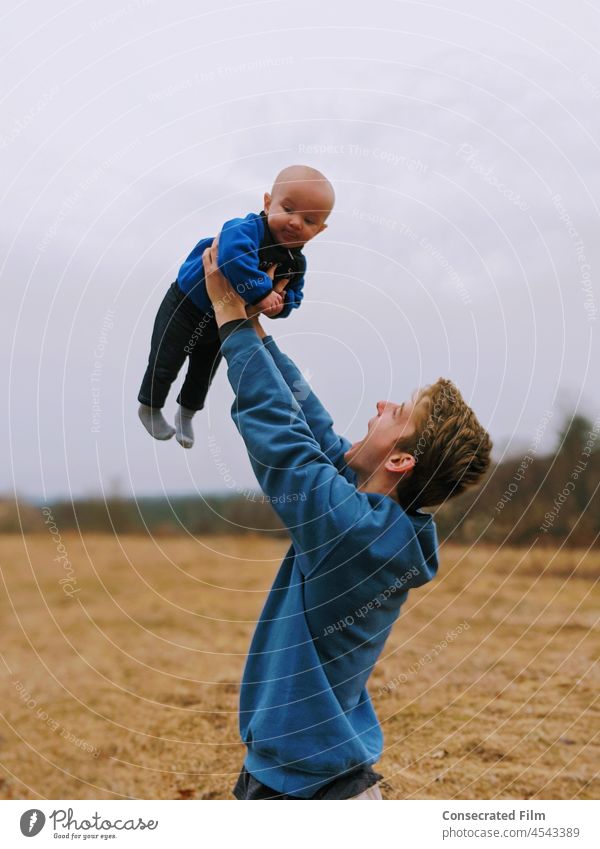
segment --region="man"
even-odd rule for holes
[[[296,367],[263,330],[257,317],[247,318],[246,305],[218,270],[216,242],[203,255],[207,284],[235,397],[231,414],[244,441],[259,484],[290,533],[291,542],[257,624],[244,672],[240,697],[240,731],[248,753],[233,793],[237,799],[382,799],[378,784],[382,776],[372,769],[383,749],[383,735],[365,685],[410,589],[428,583],[438,571],[437,538],[433,517],[419,508],[436,505],[478,482],[490,464],[491,440],[450,380],[440,379],[402,404],[380,401],[363,440],[352,445],[333,431],[333,422]]]

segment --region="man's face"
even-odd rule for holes
[[[399,440],[413,436],[416,430],[420,409],[419,390],[415,390],[411,399],[402,403],[395,403],[388,401],[378,401],[376,405],[376,414],[368,422],[367,433],[363,439],[353,444],[345,454],[345,460],[348,466],[362,476],[374,474],[389,457]]]
[[[269,228],[275,240],[279,243],[291,248],[299,248],[328,226],[324,223],[330,211],[327,196],[318,184],[307,182],[288,183],[277,187],[272,196],[266,192],[264,199],[264,210],[267,215]]]

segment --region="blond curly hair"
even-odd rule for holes
[[[449,379],[439,378],[436,382],[421,389],[415,401],[418,416],[415,433],[410,437],[402,438],[396,445],[397,449],[411,454],[416,458],[416,463],[410,474],[400,480],[396,489],[396,495],[400,504],[407,510],[415,510],[421,507],[432,507],[460,494],[470,487],[477,484],[489,468],[492,443],[490,436],[479,422],[474,412],[466,403],[457,387]]]

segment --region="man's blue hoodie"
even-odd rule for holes
[[[431,514],[405,512],[391,497],[357,490],[356,474],[343,463],[350,442],[334,432],[332,420],[289,357],[283,354],[270,336],[261,341],[247,324],[232,322],[221,329],[222,351],[228,363],[228,376],[235,395],[231,414],[244,441],[259,484],[290,533],[291,543],[275,579],[255,631],[245,667],[240,696],[240,733],[248,749],[244,767],[258,780],[276,791],[308,800],[320,787],[359,766],[375,764],[382,753],[383,735],[365,685],[410,589],[432,581],[438,569],[436,528]]]

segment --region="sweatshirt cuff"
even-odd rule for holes
[[[251,321],[247,318],[237,318],[239,319],[234,319],[223,324],[219,329],[219,336],[222,344],[232,333],[244,328],[252,329]]]
[[[272,356],[281,353],[279,349],[275,340],[272,335],[267,335],[262,338],[262,342]]]

